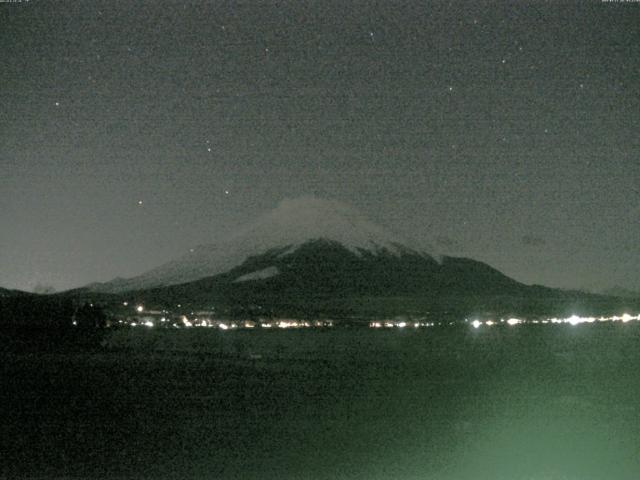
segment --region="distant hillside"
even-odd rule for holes
[[[19,290],[14,290],[2,288],[0,286],[0,298],[4,297],[8,297],[25,296],[36,295],[32,293]]]
[[[640,299],[640,292],[624,288],[624,287],[617,286],[612,288],[602,291],[602,294],[612,296],[623,298],[636,299]]]

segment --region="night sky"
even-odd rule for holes
[[[530,3],[345,1],[214,2],[194,1],[31,1],[0,3],[0,287],[30,289],[52,286],[57,290],[139,273],[228,233],[275,206],[283,199],[311,195],[347,202],[399,235],[442,252],[482,260],[523,282],[575,288],[640,287],[640,3],[591,1]]]

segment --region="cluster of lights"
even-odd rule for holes
[[[206,327],[217,328],[224,331],[237,329],[270,328],[288,329],[293,328],[332,327],[334,323],[330,320],[317,320],[313,321],[303,320],[287,319],[268,321],[263,320],[259,321],[248,320],[237,322],[225,322],[203,318],[190,320],[187,316],[183,315],[178,322],[171,324],[176,328]],[[632,321],[640,321],[640,314],[634,316],[627,313],[617,316],[583,317],[576,315],[564,318],[553,318],[529,320],[514,318],[502,319],[498,321],[488,320],[483,321],[476,319],[470,322],[471,326],[476,329],[482,326],[492,326],[502,324],[513,326],[521,324],[563,324],[578,325],[584,323],[609,322],[619,322],[626,323]],[[415,328],[432,327],[445,324],[441,322],[428,322],[404,320],[381,320],[369,322],[368,326],[375,329],[406,328]],[[139,326],[153,327],[157,324],[150,316],[138,322],[134,321],[128,324],[132,326]],[[146,311],[143,305],[136,305],[135,310],[139,315]],[[164,316],[158,320],[163,324],[171,321]],[[123,303],[124,307],[128,305],[127,301]],[[448,322],[451,326],[457,322]],[[169,313],[164,309],[161,313]],[[124,323],[121,319],[119,323]]]
[[[479,328],[483,325],[490,326],[500,323],[505,323],[510,326],[527,323],[528,324],[563,324],[578,325],[584,323],[609,322],[621,322],[626,323],[632,321],[640,321],[640,314],[635,316],[626,313],[620,316],[611,316],[607,317],[603,316],[597,317],[583,317],[575,315],[564,318],[551,318],[539,320],[524,320],[516,318],[502,319],[498,322],[496,322],[489,320],[483,322],[477,319],[471,322],[471,324],[475,329]]]
[[[266,329],[277,328],[281,329],[323,327],[333,327],[333,321],[329,320],[308,321],[298,320],[260,321],[247,320],[238,322],[224,322],[201,319],[197,319],[190,321],[185,315],[181,319],[182,326],[187,328],[194,327],[216,327],[223,331],[239,329],[249,329],[262,328]]]
[[[287,319],[268,321],[264,320],[256,321],[252,320],[236,321],[227,321],[213,320],[209,318],[190,318],[185,315],[181,315],[177,321],[172,321],[164,315],[159,319],[159,323],[165,325],[169,324],[175,328],[183,328],[202,327],[217,328],[224,331],[239,329],[272,328],[287,329],[292,328],[333,327],[333,320],[319,320],[311,321],[303,320]],[[161,312],[145,311],[144,306],[138,304],[135,308],[136,314],[147,314],[132,321],[119,320],[118,323],[125,324],[134,327],[138,326],[155,327],[158,321],[153,315],[164,313],[169,313],[164,310]],[[122,304],[126,306],[126,301]]]
[[[277,328],[281,329],[323,327],[329,327],[333,326],[333,321],[318,321],[314,322],[306,321],[289,320],[285,321],[265,322],[244,321],[240,322],[224,322],[205,320],[189,320],[186,316],[182,316],[179,322],[172,325],[177,328],[184,328],[201,327],[218,328],[224,331],[228,330],[243,329],[265,328],[266,329]],[[133,321],[128,324],[131,326],[140,326],[153,327],[157,324],[148,319],[140,322]],[[164,316],[160,321],[162,323],[169,322]],[[121,319],[118,323],[122,324],[124,323]]]
[[[404,328],[411,327],[415,328],[430,327],[434,326],[436,324],[433,322],[424,322],[402,321],[373,321],[369,323],[369,327],[378,329],[383,328]]]
[[[307,328],[311,327],[311,323],[307,321],[289,320],[282,320],[275,323],[278,328],[284,329],[289,328]]]

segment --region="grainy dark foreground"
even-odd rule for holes
[[[0,477],[5,478],[49,478],[324,479],[499,479],[636,480],[640,471],[640,377],[640,327],[631,325],[524,326],[486,330],[448,329],[379,332],[366,329],[338,329],[331,331],[221,332],[124,330],[111,333],[103,350],[68,350],[21,354],[4,350],[0,365]]]

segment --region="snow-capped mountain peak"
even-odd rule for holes
[[[358,256],[365,251],[375,254],[384,252],[397,255],[404,253],[425,254],[407,246],[405,241],[368,220],[354,208],[341,202],[310,197],[283,200],[275,209],[267,213],[234,234],[210,244],[196,247],[181,257],[133,278],[94,286],[97,291],[120,291],[183,283],[226,272],[242,263],[249,257],[280,249],[280,255],[291,253],[304,244],[317,240],[325,240],[338,243]]]
[[[400,253],[399,245],[407,243],[366,219],[362,214],[352,207],[338,201],[321,199],[314,197],[302,197],[300,198],[283,200],[276,208],[260,218],[233,236],[228,240],[238,243],[252,243],[257,250],[266,250],[280,246],[296,246],[311,240],[324,239],[339,243],[355,253],[364,250],[375,252],[383,248],[395,253]]]

